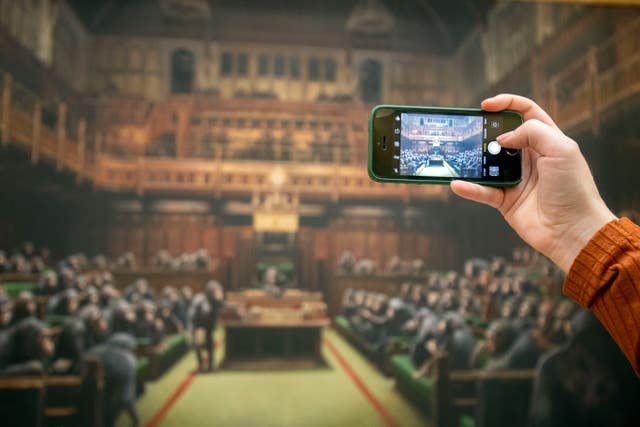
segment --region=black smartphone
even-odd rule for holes
[[[462,109],[434,107],[417,107],[386,105],[378,105],[371,112],[369,122],[369,144],[368,171],[371,179],[382,182],[425,183],[448,183],[453,180],[461,179],[494,186],[513,186],[521,181],[521,150],[503,148],[496,140],[498,135],[515,129],[522,124],[522,116],[516,111],[487,112],[480,109]]]

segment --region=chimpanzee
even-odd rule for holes
[[[62,290],[72,288],[74,288],[76,283],[76,273],[72,268],[67,265],[63,265],[59,267],[58,276],[58,290]]]
[[[113,285],[109,285],[105,284],[100,290],[99,302],[99,306],[104,309],[111,308],[113,302],[117,300],[119,296],[119,292]]]
[[[97,305],[88,305],[81,308],[78,313],[78,318],[84,323],[85,331],[85,347],[90,348],[94,346],[105,342],[109,335],[109,322],[107,318]]]
[[[3,273],[7,273],[11,271],[11,267],[6,255],[4,251],[0,251],[0,274]]]
[[[379,324],[379,330],[377,340],[377,345],[380,351],[384,351],[387,346],[390,337],[405,335],[407,331],[403,329],[406,323],[414,317],[415,313],[413,306],[398,298],[393,298],[389,300],[385,313],[381,316],[373,316],[370,320]]]
[[[116,333],[108,339],[105,343],[92,348],[87,353],[88,357],[96,358],[103,363],[105,374],[105,390],[104,394],[105,402],[105,427],[112,427],[121,411],[125,410],[129,415],[134,426],[138,425],[139,420],[135,406],[136,390],[136,360],[135,356],[136,346],[135,339],[130,334]]]
[[[352,273],[356,264],[356,259],[352,252],[348,250],[344,250],[341,254],[338,259],[337,264],[337,268],[340,273],[347,274]]]
[[[44,272],[41,276],[35,291],[36,295],[51,295],[55,294],[60,291],[60,288],[57,274],[53,270],[49,270]]]
[[[534,328],[528,331],[523,332],[500,362],[495,364],[496,369],[533,369],[536,365],[540,356],[551,348],[556,344],[552,341],[553,313],[556,306],[550,301],[544,301],[538,308],[538,314],[537,321]]]
[[[28,317],[15,324],[2,333],[2,337],[0,337],[0,375],[9,375],[13,376],[28,375],[40,375],[45,372],[47,359],[51,356],[54,350],[54,346],[49,332],[40,321],[32,317]]]
[[[203,349],[207,352],[207,367],[209,371],[214,371],[214,353],[213,334],[216,328],[219,310],[224,304],[224,294],[222,286],[217,281],[213,280],[206,283],[204,292],[198,294],[194,297],[189,310],[189,327],[190,333],[196,352],[199,371],[204,371],[204,362],[202,353]]]
[[[68,289],[66,290],[54,295],[49,298],[47,310],[49,314],[52,314],[62,316],[73,316],[77,311],[79,304],[79,297],[77,292],[73,289]]]
[[[16,254],[11,257],[10,261],[12,265],[12,270],[16,273],[27,274],[31,273],[31,264],[27,258],[21,254]]]
[[[426,308],[424,308],[419,311],[420,315],[418,320],[419,324],[415,339],[412,345],[411,354],[411,359],[414,367],[418,368],[424,365],[424,363],[432,356],[426,348],[426,343],[428,341],[436,336],[439,318],[434,312]]]
[[[522,302],[518,307],[517,316],[513,324],[519,329],[524,332],[536,326],[536,322],[537,310],[539,303],[537,298],[533,296],[529,295]]]
[[[35,317],[37,313],[37,305],[35,299],[31,293],[27,291],[21,291],[15,299],[13,305],[13,309],[11,321],[11,324],[14,325],[27,318]]]
[[[475,340],[468,327],[464,324],[464,320],[455,312],[447,312],[437,321],[434,332],[425,340],[423,345],[426,351],[426,357],[414,376],[418,377],[427,374],[430,370],[431,362],[435,356],[447,356],[450,369],[456,370],[469,369],[471,357],[475,344]]]
[[[362,258],[356,262],[353,268],[353,273],[359,275],[365,275],[369,276],[375,274],[377,269],[376,263],[372,259],[366,258]]]
[[[153,291],[149,285],[146,279],[140,278],[126,288],[124,292],[124,296],[127,301],[131,302],[136,298],[149,300],[153,300]]]
[[[164,334],[164,326],[161,320],[156,318],[156,309],[155,304],[151,301],[145,300],[139,302],[136,308],[136,316],[134,328],[135,336],[138,338],[146,338],[150,340],[152,345],[158,344],[161,340]]]
[[[530,427],[551,427],[573,425],[595,427],[629,427],[638,425],[637,409],[640,405],[640,382],[633,372],[622,353],[610,336],[590,310],[580,309],[572,318],[570,330],[572,336],[564,346],[544,357],[539,364],[539,372],[534,386],[529,423]]]
[[[385,266],[385,272],[392,274],[406,274],[407,272],[404,264],[399,257],[394,255],[390,258]]]
[[[55,344],[55,350],[53,358],[53,373],[64,375],[71,374],[78,374],[81,372],[83,352],[87,349],[86,344],[87,332],[84,323],[81,318],[73,317],[69,317],[62,323],[60,331]]]
[[[100,296],[98,291],[94,286],[89,286],[86,290],[79,295],[79,306],[84,307],[90,305],[98,305],[100,300]]]
[[[117,267],[126,270],[132,270],[132,271],[137,269],[137,264],[135,256],[132,252],[126,252],[117,259],[115,263]]]
[[[123,302],[119,306],[114,308],[110,318],[112,332],[116,333],[120,332],[135,335],[135,328],[136,314],[133,307],[130,304]]]
[[[204,270],[208,269],[210,261],[210,257],[208,251],[205,249],[201,248],[195,252],[195,264],[196,268],[200,270]]]
[[[167,334],[176,334],[182,332],[183,328],[183,325],[179,318],[173,313],[171,304],[167,301],[160,302],[159,309],[156,315],[158,319],[162,320],[164,332]]]
[[[172,316],[174,316],[178,320],[181,325],[185,324],[187,320],[187,312],[189,305],[182,297],[179,291],[172,287],[166,287],[163,291],[163,297],[161,303],[168,306]],[[167,326],[172,329],[171,325]]]
[[[411,286],[409,301],[413,306],[415,310],[417,310],[427,305],[427,297],[426,297],[422,287],[418,283]]]
[[[409,270],[412,275],[417,276],[422,275],[425,271],[425,263],[423,259],[419,258],[415,258],[410,262],[409,266]]]
[[[91,265],[92,264],[94,269],[100,272],[106,271],[108,268],[108,263],[109,265],[107,258],[102,254],[96,254],[91,261]]]
[[[519,331],[513,326],[509,320],[505,319],[498,319],[491,323],[485,334],[486,341],[480,346],[474,350],[474,354],[472,358],[472,365],[476,368],[483,368],[492,369],[495,365],[499,366],[503,364],[502,358],[506,355],[518,337]]]
[[[5,293],[4,288],[0,288],[0,333],[9,327],[11,322],[13,306],[11,301]]]
[[[410,295],[412,287],[412,283],[410,282],[402,282],[399,288],[398,294],[398,298],[408,302],[410,299]]]
[[[388,304],[388,296],[381,294],[371,293],[368,299],[364,309],[360,310],[360,322],[354,324],[354,329],[366,340],[372,343],[376,343],[380,338],[383,331],[383,326],[385,321],[384,316],[387,310]]]

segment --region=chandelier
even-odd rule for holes
[[[394,28],[395,20],[392,14],[381,0],[358,0],[347,21],[347,30],[351,32],[372,36],[386,35]]]

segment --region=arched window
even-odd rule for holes
[[[171,93],[189,93],[193,91],[194,71],[194,57],[193,53],[185,49],[178,49],[173,52],[171,62]]]
[[[376,103],[380,102],[382,95],[382,66],[378,61],[371,59],[367,59],[360,64],[360,90],[361,100],[368,103]]]

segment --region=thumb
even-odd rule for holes
[[[503,203],[505,195],[503,189],[494,187],[485,186],[461,180],[453,180],[450,186],[453,192],[459,196],[465,199],[485,204],[497,209],[500,209]]]
[[[515,130],[502,134],[497,137],[497,141],[503,146],[509,148],[516,148],[520,149],[529,148],[543,156],[561,156],[569,146],[566,136],[557,129],[536,119],[532,119],[525,122]]]

